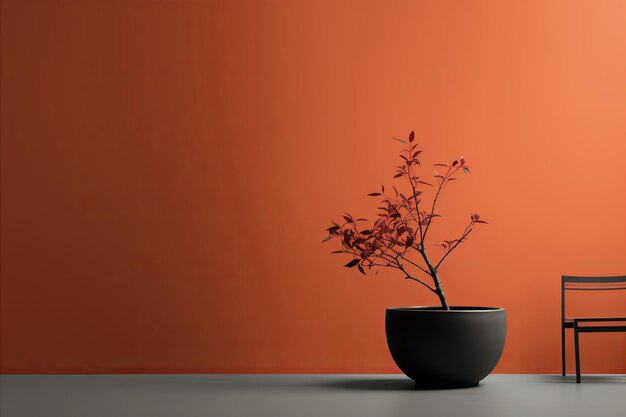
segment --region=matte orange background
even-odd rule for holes
[[[404,2],[214,1],[51,1],[3,0],[1,14],[2,205],[1,370],[6,373],[179,372],[398,372],[387,351],[384,333],[385,306],[436,304],[436,298],[389,270],[366,278],[341,266],[346,259],[327,253],[337,247],[319,245],[330,220],[345,210],[371,218],[375,203],[365,195],[390,182],[399,146],[392,138],[415,130],[427,165],[464,155],[473,172],[449,188],[442,201],[443,221],[433,230],[432,241],[457,236],[473,210],[491,223],[478,229],[440,271],[451,304],[507,307],[510,333],[497,373],[560,372],[559,285],[561,274],[626,274],[626,1],[408,1]],[[625,334],[583,335],[584,372],[626,372]],[[596,295],[578,310],[598,313],[624,311],[624,295]]]

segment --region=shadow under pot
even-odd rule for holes
[[[397,307],[386,309],[386,336],[390,352],[396,364],[407,376],[415,381],[416,388],[427,389],[459,388],[476,386],[494,369],[502,354],[506,336],[506,309],[487,307],[451,307],[451,310],[445,310],[440,307]]]

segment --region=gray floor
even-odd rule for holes
[[[0,376],[0,413],[1,417],[112,416],[164,416],[171,417],[204,416],[228,417],[263,416],[273,417],[290,416],[360,416],[397,416],[450,417],[455,416],[516,417],[547,416],[626,417],[626,375],[606,375],[584,376],[583,384],[575,384],[573,378],[554,375],[491,375],[476,388],[449,390],[415,391],[410,380],[400,375],[166,375]]]

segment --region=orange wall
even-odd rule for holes
[[[2,218],[1,359],[3,373],[131,372],[398,372],[386,350],[383,309],[388,306],[436,303],[433,297],[390,271],[366,278],[341,266],[344,261],[319,243],[330,220],[345,210],[371,217],[374,207],[365,194],[390,181],[398,147],[391,138],[415,129],[427,163],[435,163],[464,155],[474,172],[450,188],[442,203],[447,222],[439,225],[432,238],[454,237],[473,210],[491,222],[478,230],[441,271],[450,303],[507,307],[510,333],[498,372],[559,372],[559,275],[626,273],[626,2],[410,1],[405,2],[215,1],[64,1],[4,0],[2,4],[1,53]],[[626,372],[625,334],[583,335],[584,372]],[[614,296],[595,300],[580,308],[618,310],[625,303]]]

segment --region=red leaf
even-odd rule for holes
[[[473,222],[478,223],[488,224],[486,221],[480,220],[476,220]]]
[[[363,275],[367,275],[366,274],[361,265],[358,265],[358,269]]]
[[[414,141],[415,135],[414,131],[410,131],[412,132],[409,135],[409,142],[412,143]]]
[[[408,143],[407,142],[401,139],[399,139],[394,137],[392,138],[404,144]]]
[[[330,240],[332,238],[329,236],[325,238],[320,242],[323,243],[324,243]]]
[[[357,265],[360,261],[359,259],[353,259],[345,265],[343,266],[350,268],[351,268]]]
[[[368,194],[368,196],[379,196],[383,194],[375,192],[373,193]]]
[[[398,178],[403,176],[405,174],[401,173],[396,174],[393,178]]]
[[[352,217],[351,217],[347,215],[343,215],[343,218],[348,222],[353,222],[353,221]]]

